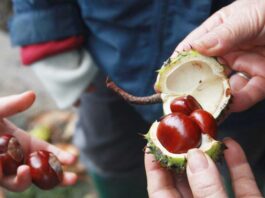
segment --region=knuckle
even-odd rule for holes
[[[235,12],[234,11],[231,7],[232,6],[226,6],[222,8],[215,12],[216,17],[220,20],[219,21],[223,23],[230,17],[231,13]]]
[[[148,191],[149,198],[158,198],[166,196],[164,195],[172,194],[169,192],[173,192],[176,190],[171,186],[164,186],[166,187],[161,188],[163,189],[151,190],[147,187],[147,191]],[[175,194],[177,195],[173,197],[175,198],[182,198],[178,195],[180,194]]]
[[[251,95],[252,97],[253,95],[253,99],[255,103],[257,100],[261,100],[264,99],[265,95],[265,87],[264,89],[265,82],[265,78],[256,76],[256,78],[255,76],[253,81],[252,79],[249,83],[252,88],[253,92]]]
[[[215,196],[217,197],[224,192],[224,190],[222,186],[215,183],[211,183],[203,185],[198,185],[196,189],[197,189],[195,193],[193,193],[197,195],[194,197],[200,198],[211,197],[215,197]]]
[[[227,16],[224,10],[225,9],[220,9],[222,10],[217,11],[214,16],[216,21],[219,23],[217,24],[221,24],[224,23],[225,19],[226,21]]]
[[[236,38],[236,33],[235,28],[231,27],[233,26],[228,23],[227,23],[223,25],[223,29],[224,33],[228,36],[229,39],[229,37]]]
[[[255,182],[254,178],[248,175],[242,175],[238,176],[238,177],[234,179],[233,183],[238,184],[236,185],[241,185],[249,183],[255,183]]]
[[[240,176],[233,181],[234,184],[236,184],[236,186],[240,186],[244,187],[249,186],[255,186],[255,182],[256,183],[254,178],[246,175],[241,175],[243,176]],[[252,188],[241,188],[246,190],[242,190],[238,191],[237,197],[240,198],[257,197],[261,197],[260,192]]]

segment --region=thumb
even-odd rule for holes
[[[193,41],[191,44],[192,47],[202,53],[209,56],[217,56],[224,55],[232,49],[243,48],[251,41],[257,37],[263,26],[261,22],[260,13],[259,14],[260,9],[258,8],[259,4],[257,3],[250,4],[249,1],[238,1],[222,9],[209,18],[207,24],[212,23],[209,21],[219,19],[220,24],[210,30],[209,31]]]
[[[190,186],[194,197],[201,198],[217,197],[221,198],[223,197],[227,197],[220,175],[214,163],[210,158],[208,155],[206,155],[201,151],[197,149],[193,149],[189,151],[188,152],[188,159],[187,174]]]

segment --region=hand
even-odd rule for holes
[[[207,198],[210,197],[227,197],[224,185],[223,186],[222,180],[217,168],[212,160],[206,155],[198,149],[193,149],[188,152],[187,176],[178,176],[162,167],[156,162],[154,162],[154,157],[150,154],[145,154],[145,165],[147,177],[148,193],[150,198],[173,198],[186,197],[184,198],[195,197]],[[224,142],[228,148],[224,153],[233,185],[233,189],[236,197],[263,197],[259,191],[250,167],[243,151],[239,144],[231,139],[226,139]]]
[[[18,128],[16,126],[6,119],[6,117],[14,115],[25,110],[30,107],[33,103],[35,99],[35,94],[30,91],[22,94],[5,97],[0,98],[0,134],[9,133],[16,137],[22,146],[26,156],[27,155],[32,152],[39,150],[46,150],[54,153],[62,164],[69,165],[75,162],[76,157],[55,147],[48,143],[34,138],[29,135],[29,134]],[[29,167],[27,165],[23,165],[18,168],[16,176],[11,176],[7,177],[3,176],[2,168],[0,164],[0,185],[8,189],[9,190],[18,192],[23,191],[31,185],[31,179]],[[77,176],[73,173],[65,172],[63,178],[62,186],[73,185],[77,180]]]
[[[192,48],[206,55],[220,57],[224,63],[228,65],[232,70],[246,73],[251,78],[247,79],[237,74],[231,75],[230,82],[234,99],[231,109],[232,112],[242,111],[252,106],[265,98],[265,1],[261,0],[239,0],[241,1],[236,1],[230,5],[218,11],[208,19],[200,26],[192,32],[180,43],[176,49],[176,52]]]

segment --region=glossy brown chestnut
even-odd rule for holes
[[[59,161],[56,156],[52,153],[47,151],[41,150],[30,154],[27,160],[27,164],[30,168],[31,175],[33,183],[40,188],[46,190],[52,189],[62,182],[63,177],[63,173],[61,165]]]
[[[213,138],[217,137],[216,136],[217,130],[217,125],[216,121],[212,115],[206,111],[202,110],[203,109],[199,109],[191,113],[190,117],[193,121],[197,123],[197,124],[201,129],[203,134],[204,133],[209,135]]]
[[[23,164],[24,158],[23,150],[20,144],[17,139],[13,136],[9,134],[5,134],[0,136],[0,159],[2,166],[3,173],[5,176],[14,175],[16,174],[17,170],[18,167]]]
[[[194,110],[201,109],[201,107],[200,105],[194,97],[190,95],[185,96],[181,97],[180,97],[173,100],[170,105],[170,108],[172,112],[180,112],[185,114],[186,115],[190,115]]]
[[[177,154],[180,153],[184,153],[188,151],[189,149],[194,148],[199,146],[201,142],[201,130],[197,124],[191,119],[186,115],[182,113],[171,113],[163,118],[160,122],[158,126],[157,137],[160,142],[169,152]]]

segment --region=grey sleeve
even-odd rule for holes
[[[50,57],[32,64],[31,67],[33,71],[43,84],[46,89],[51,96],[54,100],[59,108],[65,108],[69,107],[79,98],[81,94],[89,85],[95,76],[98,70],[92,59],[90,55],[87,51],[82,49],[83,50],[75,50]]]

